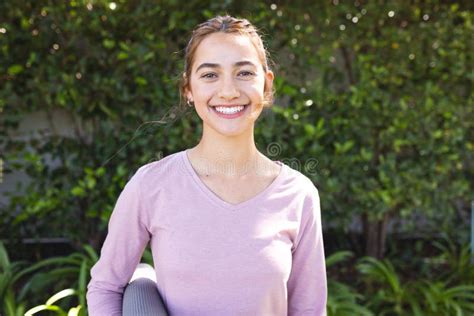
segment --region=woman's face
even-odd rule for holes
[[[202,40],[195,52],[194,60],[191,71],[189,88],[186,92],[187,99],[194,102],[196,110],[204,125],[223,135],[234,136],[253,130],[253,126],[263,109],[264,93],[265,84],[267,91],[271,91],[273,79],[273,73],[264,71],[256,49],[248,36],[220,33],[213,33]]]

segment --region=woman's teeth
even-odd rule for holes
[[[226,114],[233,114],[239,112],[243,110],[245,106],[241,105],[241,106],[230,107],[226,107],[220,106],[215,107],[215,110],[221,113]]]

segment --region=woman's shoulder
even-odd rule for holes
[[[311,173],[307,175],[298,167],[290,164],[286,164],[285,188],[289,196],[291,196],[290,200],[295,201],[299,201],[294,205],[298,205],[295,209],[301,221],[305,221],[309,219],[320,218],[320,194],[316,185],[310,177]]]
[[[318,193],[318,189],[313,181],[308,175],[304,174],[302,170],[296,165],[283,161],[282,160],[284,175],[284,182],[289,186],[293,187],[297,191],[308,194],[313,194]]]
[[[133,180],[138,182],[142,184],[147,184],[152,185],[156,182],[164,183],[168,180],[174,178],[179,172],[184,170],[184,168],[182,157],[183,150],[175,153],[168,155],[158,160],[152,161],[140,166],[132,177]]]

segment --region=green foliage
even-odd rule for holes
[[[282,133],[272,133],[278,143],[283,144],[283,157],[297,157],[304,162],[316,157],[319,168],[310,176],[323,191],[321,198],[328,211],[323,213],[325,220],[346,228],[357,215],[368,221],[363,225],[366,233],[383,223],[382,234],[387,224],[382,218],[405,219],[404,225],[396,226],[400,232],[410,232],[416,230],[416,219],[420,215],[429,219],[427,231],[464,231],[459,225],[467,228],[466,221],[456,221],[456,210],[468,211],[470,195],[473,190],[474,108],[473,104],[471,60],[473,23],[471,11],[461,4],[450,4],[433,1],[430,5],[402,2],[391,3],[367,2],[359,5],[341,0],[338,5],[326,5],[319,3],[304,6],[306,14],[299,14],[300,7],[278,7],[292,23],[282,26],[281,36],[286,38],[288,46],[281,50],[281,55],[288,57],[293,70],[284,67],[276,74],[285,77],[277,82],[276,88],[284,97],[278,101],[274,126],[287,126]]]
[[[262,29],[270,51],[276,61],[276,104],[256,126],[256,141],[262,149],[272,141],[280,148],[272,158],[283,160],[296,158],[301,171],[307,173],[321,190],[325,221],[345,228],[356,215],[366,219],[365,230],[388,214],[388,219],[409,219],[418,213],[432,218],[433,228],[453,229],[456,208],[468,209],[468,193],[473,191],[473,123],[472,73],[469,69],[470,35],[473,31],[472,15],[465,4],[433,2],[431,6],[414,3],[308,3],[282,4],[272,7],[263,2],[188,2],[184,12],[177,1],[143,2],[118,2],[113,10],[106,1],[41,2],[7,1],[1,4],[1,21],[6,33],[0,33],[0,67],[7,72],[1,79],[2,131],[14,131],[23,116],[38,111],[45,114],[50,126],[31,140],[2,138],[7,172],[12,169],[22,170],[34,181],[11,195],[11,204],[0,208],[0,214],[5,220],[5,235],[16,235],[23,226],[21,236],[65,236],[97,246],[102,240],[108,218],[118,195],[130,175],[141,165],[191,145],[198,140],[200,128],[198,117],[171,108],[179,102],[176,84],[182,65],[182,52],[193,25],[212,16],[225,13],[247,17]],[[71,127],[71,135],[60,134],[54,116],[59,112]],[[415,228],[407,222],[399,228],[409,232]],[[141,124],[160,119],[160,123]]]
[[[474,313],[474,279],[472,273],[473,265],[469,263],[469,254],[465,252],[466,247],[462,246],[445,236],[441,241],[432,241],[432,245],[436,245],[441,253],[425,257],[420,256],[425,266],[421,272],[415,271],[417,262],[410,263],[392,259],[379,260],[372,257],[363,257],[356,260],[355,267],[358,274],[355,282],[346,281],[342,282],[337,279],[347,274],[352,274],[353,262],[348,260],[354,256],[350,251],[339,251],[326,258],[326,265],[328,272],[337,271],[338,278],[328,278],[328,302],[327,307],[328,315],[433,315],[470,315]],[[341,273],[349,268],[350,273]],[[398,262],[398,269],[393,265]],[[412,273],[418,273],[414,278]]]
[[[108,2],[66,2],[59,4],[48,2],[10,2],[1,3],[2,25],[8,31],[0,36],[0,67],[8,67],[9,75],[2,79],[0,98],[5,118],[3,130],[14,130],[24,115],[41,110],[49,119],[48,130],[31,140],[2,139],[7,161],[6,171],[13,168],[25,171],[33,181],[19,191],[23,194],[12,194],[10,205],[0,212],[5,219],[5,235],[18,234],[18,227],[23,227],[22,236],[66,236],[77,241],[87,240],[96,247],[102,238],[109,217],[118,195],[128,178],[140,165],[157,159],[162,151],[168,153],[173,151],[192,135],[193,126],[188,126],[186,136],[182,136],[183,129],[165,129],[179,113],[175,111],[168,112],[170,107],[177,104],[178,99],[173,70],[178,62],[178,56],[171,52],[179,50],[179,43],[174,43],[171,37],[183,38],[184,27],[193,21],[182,24],[180,15],[173,14],[164,16],[165,12],[176,11],[178,5],[171,3],[160,4],[144,3],[139,5],[119,3],[117,11],[111,10]],[[53,116],[60,112],[70,127],[72,135],[60,134]],[[136,131],[141,122],[156,120],[164,116],[168,122],[164,124],[149,124]],[[133,136],[137,137],[128,146],[119,151]],[[169,21],[174,21],[175,27],[170,27]],[[50,157],[54,164],[46,163]]]
[[[360,283],[354,288],[329,276],[328,283],[328,302],[327,307],[328,315],[429,315],[468,315],[474,312],[474,286],[471,272],[462,269],[463,274],[455,273],[438,274],[434,278],[431,273],[420,275],[418,279],[406,281],[404,276],[398,273],[389,259],[380,260],[370,257],[364,257],[357,260],[356,268],[360,275]],[[82,253],[75,253],[65,257],[57,257],[43,260],[27,269],[23,270],[13,278],[7,273],[2,272],[0,279],[2,285],[6,284],[4,280],[8,279],[13,281],[8,282],[9,291],[4,300],[5,315],[22,315],[25,308],[25,302],[20,300],[35,293],[34,287],[43,291],[50,288],[51,282],[60,287],[69,284],[73,288],[61,292],[51,298],[45,303],[30,309],[27,313],[33,314],[43,310],[50,310],[66,316],[63,308],[71,308],[68,315],[75,315],[85,313],[85,293],[86,285],[89,281],[89,270],[97,259],[97,253],[86,245]],[[337,266],[345,263],[354,256],[350,251],[339,251],[327,257],[326,262],[327,269],[333,269]],[[2,262],[2,271],[9,271],[19,263],[9,263],[7,253],[0,244],[0,258]],[[19,277],[30,276],[18,292],[13,290],[13,286]],[[451,267],[461,267],[465,259],[458,254],[450,261]],[[147,248],[141,261],[153,264],[151,253]],[[69,300],[60,306],[54,302],[67,296],[73,296],[76,300]],[[426,260],[435,271],[440,263],[435,260]],[[444,248],[444,252],[437,256],[443,258],[451,253],[451,248]],[[454,242],[446,242],[454,246]],[[457,278],[451,276],[456,274]],[[17,300],[22,302],[17,304]]]
[[[362,275],[363,282],[367,295],[367,307],[372,310],[377,311],[377,315],[440,315],[469,315],[474,313],[474,280],[470,274],[465,274],[459,279],[453,278],[455,271],[447,270],[449,273],[439,275],[428,279],[424,276],[420,276],[415,280],[403,282],[390,261],[386,260],[381,261],[371,257],[360,258],[357,264],[357,269]],[[453,266],[458,266],[464,262],[462,255],[458,261],[453,258]],[[448,249],[442,256],[450,254]]]
[[[26,303],[32,304],[38,297],[42,297],[46,291],[63,287],[64,286],[71,286],[75,289],[73,294],[77,296],[80,306],[86,306],[86,287],[89,281],[90,270],[98,259],[98,255],[92,247],[85,245],[82,252],[77,252],[65,257],[57,257],[45,259],[37,263],[26,267],[26,262],[10,262],[8,254],[2,243],[0,241],[0,294],[3,298],[2,307],[6,316],[12,316],[24,313]],[[44,309],[53,310],[59,312],[63,312],[60,308],[54,305],[52,301],[48,301],[46,304],[42,305]],[[63,296],[53,296],[62,298]]]
[[[75,316],[84,315],[84,311],[83,306],[85,305],[80,305],[73,307],[66,313],[62,308],[57,305],[54,305],[56,302],[66,297],[71,296],[76,294],[76,291],[73,289],[65,289],[55,294],[50,298],[46,302],[46,303],[32,308],[25,313],[25,316],[31,316],[36,314],[42,311],[52,311],[61,316]]]
[[[358,293],[354,289],[347,285],[330,278],[328,281],[328,293],[327,310],[328,316],[347,316],[354,315],[368,316],[374,314],[369,310],[360,304],[363,299],[363,295]],[[352,252],[346,251],[339,251],[326,258],[326,267],[330,268],[335,265],[344,261],[353,256]]]
[[[358,271],[365,276],[365,281],[369,292],[374,292],[370,300],[369,306],[373,309],[379,311],[381,315],[385,315],[393,311],[398,315],[401,315],[403,310],[404,299],[411,299],[410,293],[407,292],[406,288],[401,285],[399,278],[392,264],[387,260],[380,261],[371,257],[360,258],[357,267]]]
[[[0,308],[6,316],[16,316],[23,315],[25,307],[24,297],[20,293],[19,297],[15,292],[14,285],[25,273],[23,268],[26,264],[23,262],[11,262],[8,254],[2,242],[0,242],[0,299],[1,297]]]
[[[44,259],[26,268],[20,268],[27,266],[26,262],[10,262],[7,251],[0,241],[0,297],[3,297],[2,307],[6,316],[15,316],[24,314],[26,303],[30,305],[50,291],[57,291],[62,288],[69,287],[67,290],[63,290],[49,298],[46,303],[34,307],[27,311],[26,315],[32,315],[44,310],[53,311],[61,315],[65,315],[64,306],[78,303],[78,306],[71,307],[67,315],[86,315],[86,297],[87,285],[90,280],[90,271],[92,267],[98,260],[98,254],[90,245],[84,245],[81,252],[75,252],[67,256],[55,257]],[[141,261],[153,265],[152,253],[148,247],[144,253]],[[62,307],[54,303],[60,299],[64,302]]]
[[[363,306],[361,302],[363,296],[359,294],[353,289],[348,285],[343,283],[332,280],[328,280],[328,291],[327,312],[328,316],[349,316],[353,315],[364,316],[369,316],[374,315],[367,307]]]
[[[324,220],[345,228],[355,216],[362,216],[366,232],[384,218],[407,219],[418,213],[432,218],[433,228],[453,229],[456,206],[467,209],[469,192],[473,191],[473,121],[472,74],[469,70],[470,35],[473,31],[472,15],[465,5],[434,2],[430,8],[417,3],[321,3],[270,6],[263,2],[189,2],[184,12],[176,1],[144,2],[118,2],[113,10],[107,2],[15,2],[7,1],[1,4],[4,33],[0,34],[0,67],[6,70],[0,91],[0,101],[4,115],[2,127],[6,132],[14,130],[24,115],[37,111],[45,113],[50,126],[33,140],[1,139],[6,155],[6,169],[24,170],[33,182],[11,195],[11,203],[0,211],[6,222],[5,235],[16,235],[22,225],[22,236],[64,236],[98,246],[117,197],[130,175],[141,165],[194,144],[199,136],[200,124],[196,115],[183,117],[183,112],[172,108],[179,100],[176,84],[182,65],[182,56],[174,53],[183,50],[193,25],[216,14],[229,13],[247,17],[263,30],[269,48],[277,62],[275,69],[276,104],[256,127],[256,141],[262,146],[275,141],[279,147],[276,159],[297,159],[299,169],[308,174],[323,192],[322,201],[329,212],[324,212]],[[61,135],[53,118],[59,112],[72,128],[72,135]],[[408,221],[400,229],[413,230]],[[159,119],[160,123],[139,125]]]
[[[457,244],[446,236],[445,235],[442,241],[435,241],[434,244],[441,252],[439,256],[435,257],[430,260],[432,265],[437,266],[436,273],[440,274],[442,279],[450,283],[466,283],[474,284],[474,264],[472,264],[472,255],[470,247],[467,243],[462,245]]]
[[[473,273],[468,248],[458,246],[459,240],[466,240],[469,203],[474,187],[474,123],[472,55],[472,11],[469,1],[450,2],[436,1],[420,2],[298,1],[273,5],[260,1],[187,1],[185,11],[179,1],[117,1],[114,10],[108,1],[73,1],[59,2],[45,1],[1,1],[0,7],[0,145],[6,172],[20,170],[32,180],[9,194],[9,205],[0,205],[1,238],[68,237],[79,250],[84,243],[93,246],[69,257],[49,259],[27,268],[24,263],[10,262],[4,248],[0,247],[0,295],[6,315],[23,314],[26,294],[38,293],[47,287],[74,288],[83,307],[86,273],[96,259],[92,249],[98,249],[106,231],[106,224],[121,189],[139,166],[195,144],[202,129],[197,116],[174,107],[180,102],[176,83],[182,69],[182,51],[193,27],[198,23],[217,14],[227,13],[248,18],[261,28],[274,60],[276,100],[272,109],[265,112],[256,126],[256,141],[260,149],[271,158],[290,162],[313,180],[321,192],[323,222],[345,231],[354,218],[361,218],[366,236],[378,229],[377,241],[385,238],[387,224],[391,219],[404,221],[393,230],[403,233],[419,232],[417,217],[427,218],[427,234],[441,230],[457,236],[453,243],[438,244],[442,252],[438,257],[421,258],[429,267],[423,279],[407,283],[391,262],[364,258],[357,265],[367,288],[361,291],[330,279],[329,311],[331,315],[383,313],[418,313],[419,309],[434,314],[471,312]],[[27,137],[13,137],[25,116],[40,115],[46,127]],[[328,265],[341,264],[349,257],[342,252],[328,259]],[[70,132],[63,133],[61,125],[71,126]],[[384,250],[372,252],[368,244],[365,251],[382,255]],[[357,308],[359,302],[367,302],[367,309]],[[277,144],[277,151],[270,150],[269,143]]]
[[[417,310],[416,315],[472,315],[474,312],[474,285],[463,285],[450,287],[444,282],[436,282],[422,281],[418,287],[419,299],[425,304],[420,304],[424,308],[421,310]],[[415,299],[412,304],[416,304]]]

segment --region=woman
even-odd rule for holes
[[[307,177],[279,161],[272,161],[259,152],[254,142],[254,126],[263,108],[271,104],[273,75],[268,66],[265,48],[255,28],[246,20],[219,16],[197,26],[186,48],[185,67],[181,84],[181,94],[196,111],[204,124],[200,142],[194,147],[142,166],[125,186],[117,202],[110,220],[108,234],[103,246],[100,259],[91,271],[92,278],[88,286],[87,296],[90,315],[121,315],[123,291],[138,264],[145,246],[150,242],[153,255],[156,275],[156,286],[170,315],[325,315],[327,295],[326,275],[318,190]]]

